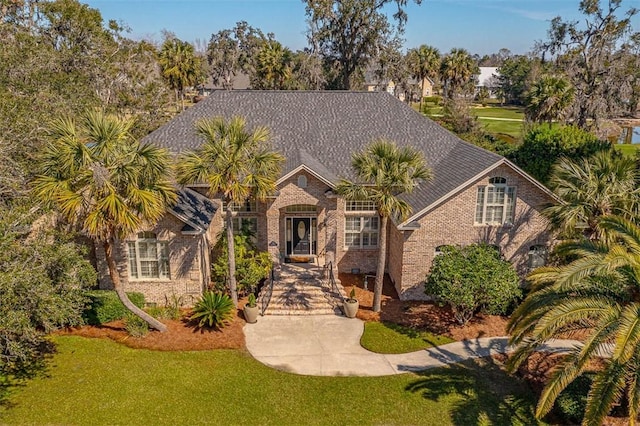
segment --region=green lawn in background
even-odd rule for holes
[[[511,119],[524,120],[524,112],[523,108],[519,107],[484,107],[479,106],[471,108],[471,112],[475,115],[479,117],[483,117],[502,118]]]
[[[468,425],[482,423],[495,425],[533,424],[534,397],[526,385],[506,374],[488,358],[414,374],[380,377],[315,377],[295,375],[271,369],[259,363],[243,351],[225,350],[193,352],[164,352],[132,349],[107,340],[72,337],[56,337],[60,352],[53,357],[48,376],[31,380],[23,387],[14,388],[9,398],[0,404],[0,424],[13,425],[36,424],[109,425],[151,424],[155,426],[184,424],[315,425],[355,424],[416,425]]]
[[[512,121],[490,120],[479,118],[478,120],[484,129],[488,132],[496,135],[503,134],[507,134],[515,139],[522,138],[523,122]]]
[[[639,149],[640,151],[640,144],[614,144],[615,148],[622,152],[625,155],[635,157]]]
[[[413,329],[392,323],[384,322],[366,322],[364,332],[360,342],[363,347],[373,352],[387,354],[394,354],[412,352],[435,346],[453,342],[454,340],[444,336],[432,334],[424,331],[417,331]]]

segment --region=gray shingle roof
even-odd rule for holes
[[[171,209],[172,213],[186,225],[180,230],[183,232],[190,232],[203,233],[208,229],[212,219],[218,209],[217,205],[206,197],[188,188],[182,188],[177,191],[178,198],[177,202]]]
[[[419,185],[412,194],[404,196],[416,213],[488,168],[500,161],[502,157],[465,142],[453,134],[390,95],[382,92],[304,91],[216,91],[160,128],[146,136],[144,140],[167,148],[175,154],[198,147],[201,141],[195,134],[194,124],[198,119],[219,116],[227,118],[237,115],[245,117],[249,127],[266,126],[271,130],[273,147],[288,159],[283,166],[283,176],[303,164],[334,183],[341,177],[351,178],[351,154],[361,150],[375,139],[384,138],[394,141],[400,146],[413,146],[423,152],[434,175],[433,181]]]

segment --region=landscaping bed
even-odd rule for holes
[[[480,314],[475,317],[467,324],[463,326],[457,323],[451,311],[448,307],[422,301],[401,301],[388,276],[385,277],[382,300],[382,310],[378,313],[372,312],[373,292],[373,279],[368,279],[368,290],[363,289],[364,276],[357,274],[338,274],[347,295],[355,285],[356,297],[361,305],[357,317],[365,321],[379,321],[392,323],[411,328],[417,331],[424,331],[434,334],[446,336],[456,341],[486,337],[506,336],[506,325],[508,321],[506,317]]]

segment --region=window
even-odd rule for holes
[[[257,205],[255,200],[248,199],[243,203],[239,204],[235,203],[232,203],[232,211],[235,212],[256,212],[257,210]],[[223,211],[226,211],[226,204],[227,203],[223,202]]]
[[[437,256],[442,255],[445,250],[449,247],[452,247],[449,245],[440,245],[435,248],[434,256]]]
[[[345,246],[355,248],[373,248],[378,246],[378,240],[379,218],[376,216],[367,216],[365,217],[354,216],[345,218]]]
[[[495,225],[512,224],[515,204],[515,187],[506,186],[506,179],[502,177],[494,177],[489,180],[489,186],[481,186],[477,188],[477,198],[475,220],[475,224],[490,224]]]
[[[168,249],[166,241],[157,241],[156,234],[149,232],[142,232],[137,235],[137,240],[128,242],[129,276],[133,279],[169,279],[169,268]]]
[[[232,218],[232,222],[233,230],[234,235],[247,235],[251,236],[255,240],[257,237],[257,217],[245,217],[237,216]]]
[[[311,213],[315,214],[317,211],[317,207],[314,205],[306,205],[300,204],[302,205],[294,205],[286,206],[284,210],[288,213]]]
[[[304,175],[300,175],[298,178],[297,182],[297,186],[301,188],[307,188],[307,177]]]
[[[533,269],[544,266],[546,264],[548,251],[547,247],[543,245],[535,245],[531,246],[528,254],[528,265],[530,269]]]
[[[346,206],[346,211],[376,211],[375,204],[371,201],[347,201]]]

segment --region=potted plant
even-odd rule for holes
[[[349,318],[355,318],[359,307],[359,303],[355,296],[356,296],[355,291],[355,285],[351,290],[349,297],[344,301],[343,306],[344,311],[345,315]]]
[[[259,312],[259,309],[256,303],[256,298],[254,294],[250,293],[248,297],[248,301],[245,305],[243,309],[244,316],[247,323],[256,323]]]

